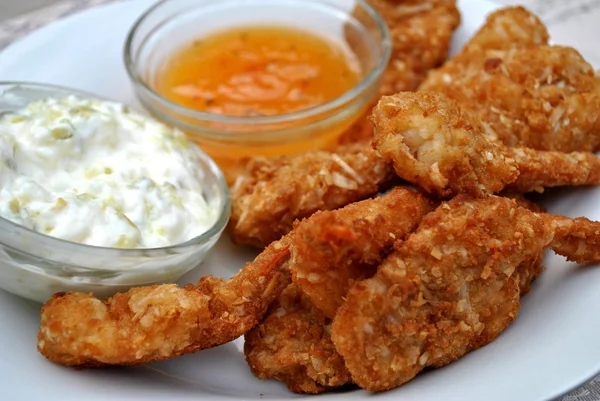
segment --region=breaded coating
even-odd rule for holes
[[[383,97],[375,108],[372,117],[375,127],[373,147],[382,158],[392,162],[395,170],[398,175],[408,181],[418,185],[433,195],[445,197],[463,193],[478,196],[500,192],[507,184],[516,180],[518,173],[515,161],[503,155],[503,147],[487,139],[481,132],[481,126],[473,123],[475,119],[465,113],[453,102],[442,95],[431,93],[402,92],[393,96]]]
[[[585,263],[598,262],[598,240],[600,233],[600,223],[534,212],[518,205],[515,200],[494,196],[478,199],[460,195],[438,207],[423,219],[418,229],[405,240],[396,244],[396,250],[381,265],[373,278],[358,282],[348,293],[346,302],[338,311],[332,325],[332,340],[345,361],[355,383],[369,391],[381,391],[394,388],[410,380],[426,367],[441,367],[494,340],[516,316],[520,307],[519,297],[529,290],[531,282],[542,270],[543,248],[548,247],[569,258]],[[520,204],[539,209],[519,199]]]
[[[446,60],[451,43],[452,35],[460,24],[460,14],[456,4],[456,0],[367,0],[384,18],[389,28],[392,42],[392,53],[388,67],[384,73],[382,86],[380,91],[381,95],[389,95],[401,91],[415,90],[424,78],[430,69],[439,67]]]
[[[294,284],[290,284],[270,308],[264,320],[246,334],[244,349],[247,361],[253,374],[260,379],[274,379],[284,382],[292,392],[316,394],[332,390],[343,385],[351,383],[351,378],[342,358],[337,352],[331,340],[331,320],[315,307],[305,294]],[[523,263],[519,266],[521,295],[529,290],[531,281],[543,270],[542,262],[545,252],[540,252],[535,259]],[[316,226],[320,215],[342,214],[350,208],[358,212],[358,204],[367,217],[373,206],[373,199],[354,204],[333,212],[317,213],[305,222]],[[342,243],[348,239],[347,230],[343,225],[341,229],[332,229],[328,236],[337,244]],[[409,191],[414,198],[418,194],[404,188],[399,188],[378,199],[394,196],[397,201],[405,199]],[[543,211],[540,207],[518,195],[513,195],[519,204],[537,211]],[[360,242],[368,254],[373,245]],[[367,279],[374,269],[369,269],[368,273],[363,270],[362,275]],[[340,219],[333,219],[332,224],[339,224]],[[297,233],[301,225],[294,228]],[[379,221],[384,225],[389,223],[385,221]],[[321,229],[327,229],[325,224]],[[375,259],[381,258],[376,254]]]
[[[419,90],[440,92],[459,102],[463,110],[477,115],[483,123],[487,133],[510,147],[522,146],[542,150],[567,152],[580,151],[591,152],[597,149],[600,143],[600,77],[574,48],[546,45],[547,34],[535,16],[525,17],[526,11],[520,8],[501,11],[501,18],[493,16],[483,29],[472,40],[463,51],[437,71],[431,73]],[[516,21],[509,29],[511,18]]]
[[[600,108],[600,78],[589,64],[572,48],[553,46],[539,46],[535,48],[525,48],[489,53],[488,57],[457,68],[453,73],[445,72],[437,83],[427,81],[420,89],[440,92],[459,102],[464,109],[478,116],[484,123],[487,133],[511,147],[520,146],[543,150],[553,150],[565,152],[581,151],[592,152],[600,146],[600,118],[597,112]]]
[[[533,212],[538,213],[545,213],[547,212],[545,208],[531,200],[525,197],[522,193],[503,192],[498,195],[514,200],[518,206],[525,208]]]
[[[600,223],[583,217],[571,218],[560,215],[554,215],[548,214],[544,208],[518,193],[502,193],[501,195],[513,200],[521,207],[525,208],[537,214],[544,219],[546,224],[551,227],[554,233],[552,241],[547,246],[556,253],[565,257],[570,261],[583,265],[595,263],[600,263]],[[530,266],[528,269],[529,274],[524,274],[524,270],[520,270],[522,283],[521,294],[522,295],[529,290],[529,283],[540,274],[543,269],[542,263],[544,258],[544,252],[542,252],[536,262],[536,266]]]
[[[518,266],[535,264],[542,250],[552,239],[552,231],[542,218],[506,198],[492,197],[480,199],[458,196],[425,217],[416,232],[398,244],[396,251],[384,261],[373,278],[360,282],[350,290],[345,304],[340,308],[332,326],[332,339],[357,384],[370,391],[381,391],[394,388],[410,380],[425,367],[440,367],[492,341],[518,315],[521,282]]]
[[[260,379],[274,379],[284,382],[292,392],[316,394],[332,390],[343,385],[351,383],[351,378],[342,358],[337,352],[331,340],[331,321],[320,310],[316,308],[295,284],[291,284],[282,293],[278,300],[272,305],[264,320],[246,334],[244,349],[247,361],[253,374]],[[522,263],[517,269],[519,273],[519,290],[521,296],[529,291],[531,283],[543,270],[542,264],[544,252],[540,251],[537,256]],[[536,211],[543,211],[540,207],[517,195],[518,204]],[[336,230],[331,234],[345,236],[340,231]]]
[[[549,246],[555,253],[565,256],[568,260],[581,264],[600,263],[600,223],[588,219],[584,217],[573,219],[558,215],[544,215],[549,225],[551,223],[555,231],[555,235]]]
[[[201,279],[197,286],[190,284],[182,288],[169,284],[135,288],[102,301],[95,298],[90,294],[76,293],[57,293],[42,307],[41,326],[38,336],[38,351],[51,361],[62,365],[88,367],[111,365],[135,365],[152,361],[163,360],[209,348],[231,341],[247,332],[259,322],[269,306],[290,282],[288,268],[290,236],[286,236],[265,249],[253,262],[249,263],[227,282],[210,276]]]
[[[527,260],[522,263],[516,268],[519,273],[519,289],[521,297],[527,294],[531,290],[531,286],[533,282],[545,269],[543,262],[545,258],[545,250],[541,250],[535,258],[531,258]]]
[[[535,259],[524,262],[517,268],[520,278],[520,296],[526,295],[530,291],[532,282],[544,271],[545,267],[542,265],[545,258],[545,250],[542,250]],[[526,198],[522,194],[516,193],[503,193],[500,195],[515,201],[518,206],[525,208],[535,213],[541,214],[546,213],[546,210],[542,207],[534,202]],[[543,214],[542,217],[546,217]]]
[[[392,162],[397,174],[408,181],[418,185],[433,195],[447,197],[458,194],[468,194],[474,196],[483,196],[499,192],[504,189],[515,192],[543,191],[545,187],[576,185],[591,185],[600,183],[600,160],[592,153],[579,152],[567,153],[535,150],[526,148],[508,148],[486,135],[486,129],[477,116],[465,112],[453,101],[442,94],[422,92],[414,93],[404,92],[388,97],[383,97],[373,112],[373,120],[376,129],[373,146],[381,157]]]
[[[549,36],[546,26],[537,16],[522,6],[503,8],[492,13],[487,17],[485,23],[456,56],[449,60],[442,68],[431,72],[428,81],[434,75],[439,75],[444,72],[447,67],[458,62],[465,63],[484,55],[490,50],[503,50],[544,45],[548,44]]]
[[[376,102],[370,104],[366,111],[359,117],[355,123],[350,126],[347,130],[343,132],[338,141],[340,145],[344,146],[346,145],[370,140],[373,136],[373,125],[370,119],[371,112],[376,103]]]
[[[295,282],[288,287],[270,309],[264,320],[246,335],[245,353],[252,372],[259,378],[271,378],[285,382],[292,391],[303,393],[318,393],[330,390],[350,382],[350,376],[341,357],[336,351],[330,338],[330,320],[343,300],[351,284],[357,280],[370,277],[375,273],[375,268],[392,249],[392,244],[398,239],[403,238],[416,227],[422,217],[434,208],[434,202],[412,189],[398,187],[380,197],[351,204],[334,211],[317,212],[297,225],[292,233],[291,255],[289,267]]]
[[[379,95],[390,95],[400,91],[415,91],[431,69],[439,67],[447,58],[453,34],[460,24],[460,14],[455,0],[368,0],[369,4],[380,13],[390,30],[392,45],[391,57],[387,67],[383,74]],[[371,107],[368,112],[340,138],[340,143],[351,143],[371,138],[373,131],[372,124],[368,118]],[[347,39],[352,47],[353,40],[348,30]],[[356,10],[357,18],[361,18],[360,11]]]
[[[348,205],[341,209],[316,213],[296,226],[290,248],[291,258],[290,269],[293,281],[311,301],[314,306],[319,309],[329,318],[333,318],[337,309],[343,302],[348,290],[354,282],[373,275],[377,266],[391,251],[395,241],[403,239],[414,230],[424,216],[436,207],[434,203],[419,192],[408,188],[397,187],[383,196]]]
[[[244,350],[249,367],[255,376],[262,379],[274,379],[284,382],[292,392],[317,394],[351,382],[350,374],[346,368],[343,359],[337,352],[330,338],[330,320],[310,303],[293,282],[284,290],[279,298],[271,307],[264,320],[257,326],[246,334],[245,339]]]
[[[240,244],[247,244],[262,248],[291,231],[295,220],[305,218],[320,210],[332,210],[372,196],[385,187],[395,176],[390,166],[379,158],[367,144],[356,144],[340,148],[338,152],[317,151],[296,155],[271,158],[254,158],[246,167],[246,174],[241,176],[231,190],[232,202],[232,212],[229,227],[230,234],[234,241]]]
[[[554,151],[540,151],[528,148],[506,148],[504,153],[506,157],[515,160],[520,174],[515,181],[506,186],[507,190],[523,193],[530,192],[543,192],[545,187],[591,185],[600,183],[600,160],[594,153],[580,152],[565,153]]]
[[[548,44],[549,36],[547,29],[541,20],[534,14],[522,6],[504,8],[490,14],[481,28],[458,53],[444,63],[442,67],[430,71],[419,89],[424,90],[445,92],[447,87],[453,87],[454,79],[464,79],[465,70],[471,63],[480,64],[491,57],[490,54],[521,48],[529,48]]]

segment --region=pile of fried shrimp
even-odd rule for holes
[[[550,45],[546,28],[536,16],[522,7],[505,8],[489,15],[484,25],[458,54],[446,60],[452,34],[461,20],[454,0],[370,0],[390,25],[394,47],[381,89],[381,97],[370,114],[347,133],[338,149],[271,158],[257,157],[249,161],[232,188],[233,208],[228,234],[238,243],[261,248],[262,252],[228,281],[209,276],[183,287],[171,284],[135,288],[102,301],[86,293],[57,293],[42,308],[37,350],[54,363],[79,367],[133,365],[170,358],[220,345],[245,335],[244,351],[249,368],[257,378],[283,381],[292,392],[317,394],[350,384],[374,392],[389,390],[408,382],[426,368],[441,367],[493,341],[518,315],[521,299],[541,272],[546,248],[581,265],[600,263],[600,223],[585,219],[549,214],[525,196],[529,193],[543,193],[546,188],[600,184],[600,161],[594,153],[600,149],[600,77],[574,48]]]

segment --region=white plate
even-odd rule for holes
[[[444,368],[426,373],[399,389],[378,395],[379,399],[488,401],[525,400],[546,400],[557,396],[580,384],[600,370],[600,314],[600,270],[595,268],[579,269],[554,256],[547,258],[547,270],[534,285],[530,294],[526,296],[518,319],[493,343]],[[272,381],[260,381],[250,374],[241,351],[241,340],[210,350],[172,360],[135,368],[81,371],[59,367],[48,362],[36,352],[36,336],[39,319],[39,306],[0,291],[0,399],[5,400],[174,400],[293,399],[303,398],[288,392],[283,384]],[[93,92],[131,104],[136,104],[121,59],[122,46],[129,26],[152,1],[137,0],[100,7],[71,17],[41,29],[9,47],[0,54],[0,80],[25,80],[60,84]],[[570,215],[584,215],[596,220],[600,219],[600,189],[582,189],[553,195],[549,205],[552,212]],[[191,272],[182,282],[194,282],[203,274],[229,276],[253,256],[250,252],[234,248],[224,239],[200,271]],[[463,23],[455,38],[455,50],[473,34],[488,12],[497,7],[493,3],[481,0],[460,0]],[[318,396],[323,400],[358,400],[369,396],[362,390]]]

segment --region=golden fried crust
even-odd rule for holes
[[[492,13],[487,18],[485,23],[458,54],[448,64],[453,63],[456,61],[464,62],[468,59],[476,58],[490,50],[507,50],[517,48],[537,46],[548,44],[549,36],[547,29],[540,19],[534,14],[522,6],[515,7],[507,7]],[[442,71],[446,66],[445,64]]]
[[[556,253],[566,257],[567,260],[582,264],[600,263],[600,223],[582,217],[574,219],[558,215],[544,215],[544,217],[553,227],[555,231],[555,235],[549,246]]]
[[[340,137],[338,141],[340,145],[346,145],[354,143],[366,141],[370,140],[373,136],[373,125],[369,118],[371,114],[372,108],[376,103],[372,103],[362,115],[358,118],[356,122],[347,129]]]
[[[505,51],[488,52],[484,58],[462,65],[455,64],[456,70],[445,72],[440,81],[434,83],[429,80],[423,84],[422,90],[430,90],[444,93],[459,102],[464,109],[475,114],[483,121],[488,135],[498,139],[508,146],[524,146],[536,149],[567,152],[580,151],[593,152],[600,144],[600,118],[597,112],[600,108],[600,79],[592,67],[572,48],[553,46],[540,46],[533,48],[522,48]]]
[[[508,7],[497,11],[489,15],[486,22],[464,47],[460,52],[450,59],[440,68],[430,71],[419,89],[433,91],[445,91],[449,88],[454,87],[453,81],[463,79],[465,70],[469,64],[482,62],[489,58],[487,53],[522,48],[528,48],[548,44],[549,36],[546,28],[539,18],[525,8],[520,7]]]
[[[521,193],[502,192],[502,193],[498,195],[506,197],[515,201],[518,206],[525,208],[535,213],[546,213],[546,209],[540,205],[527,198]]]
[[[567,152],[580,151],[590,152],[596,150],[600,144],[600,118],[597,111],[600,107],[600,79],[591,66],[572,48],[548,45],[548,33],[537,17],[521,7],[504,9],[492,14],[484,26],[461,51],[441,68],[432,72],[422,84],[419,90],[441,92],[460,103],[464,110],[478,116],[484,124],[487,135],[498,139],[508,146],[524,146],[536,149]]]
[[[340,308],[332,326],[332,339],[357,384],[370,391],[382,391],[396,387],[411,379],[427,366],[440,367],[493,340],[515,317],[519,309],[520,278],[519,265],[536,260],[542,250],[552,239],[552,231],[542,218],[506,198],[492,197],[477,200],[464,196],[459,196],[444,204],[424,218],[418,229],[404,242],[399,243],[396,251],[385,260],[374,277],[356,284],[349,292],[346,303]]]
[[[505,157],[502,151],[503,147],[487,139],[482,133],[482,128],[477,119],[463,113],[456,103],[439,94],[402,92],[393,96],[383,97],[375,108],[372,117],[376,130],[372,146],[383,159],[392,162],[397,174],[408,181],[418,185],[431,194],[442,197],[446,197],[463,193],[475,196],[481,196],[498,192],[518,177],[518,171],[513,160]]]
[[[330,338],[330,320],[317,310],[294,284],[290,284],[271,307],[266,317],[260,324],[246,334],[245,339],[244,350],[249,367],[254,375],[262,379],[274,379],[284,382],[293,392],[316,394],[341,386],[351,381],[349,373],[345,367],[343,359],[337,352]]]
[[[585,185],[593,185],[600,184],[600,159],[592,153],[582,152],[565,153],[556,151],[540,151],[528,148],[507,148],[503,151],[507,157],[512,159],[516,162],[519,175],[515,181],[506,186],[507,190],[521,193],[532,192],[543,192],[545,187]]]
[[[545,250],[541,250],[536,257],[530,259],[523,262],[518,266],[517,270],[519,273],[519,291],[521,297],[525,295],[530,291],[532,283],[545,269],[543,263],[545,256]]]
[[[320,210],[332,210],[371,196],[375,194],[394,178],[394,174],[390,166],[376,156],[374,151],[366,144],[358,144],[341,148],[339,152],[317,151],[298,155],[273,158],[256,158],[250,161],[246,168],[247,174],[240,176],[232,189],[232,213],[228,231],[236,243],[252,245],[261,248],[291,231],[295,220],[305,218]]]
[[[258,323],[271,303],[291,281],[286,266],[289,259],[289,246],[290,240],[289,235],[270,245],[253,262],[248,264],[229,281],[208,277],[202,279],[197,286],[189,285],[182,288],[169,284],[135,288],[101,302],[90,294],[74,293],[60,293],[53,296],[42,308],[40,329],[38,335],[38,351],[55,363],[70,366],[135,365],[147,362],[167,359],[208,348],[228,342],[242,335]]]
[[[545,267],[542,265],[545,257],[545,250],[542,250],[535,258],[523,262],[517,269],[520,279],[520,296],[526,295],[530,291],[532,282],[544,271]],[[514,193],[503,193],[502,195],[515,201],[518,206],[525,208],[535,213],[541,214],[546,213],[546,210],[541,206],[526,198],[522,194]]]
[[[411,93],[405,92],[383,98],[374,110],[373,119],[376,129],[372,146],[382,158],[393,163],[394,169],[399,176],[421,187],[431,194],[442,197],[463,194],[482,196],[498,192],[504,189],[514,192],[542,191],[547,187],[575,185],[594,185],[600,183],[600,160],[593,153],[583,152],[566,153],[555,151],[543,151],[527,148],[509,148],[497,142],[485,134],[486,129],[477,116],[463,112],[456,102],[441,93],[425,92]]]
[[[294,230],[294,237],[290,248],[291,256],[290,270],[294,282],[312,302],[315,307],[319,309],[329,318],[333,318],[337,309],[343,302],[349,288],[356,281],[373,275],[376,267],[391,250],[394,242],[405,238],[418,224],[423,217],[434,208],[434,203],[417,191],[401,187],[397,187],[383,196],[358,202],[334,211],[319,212],[299,224]]]
[[[402,91],[415,91],[431,69],[439,67],[446,60],[450,46],[453,33],[460,24],[460,15],[455,0],[367,0],[379,12],[386,22],[390,30],[392,45],[392,54],[387,67],[383,74],[379,95],[389,95]],[[341,137],[340,143],[351,143],[371,138],[373,133],[372,123],[368,119],[371,107],[367,113]],[[347,34],[347,41],[352,45],[353,38]],[[361,14],[357,10],[356,14],[357,18],[361,18]]]
[[[355,203],[334,211],[318,212],[295,227],[292,236],[290,267],[295,283],[290,285],[273,305],[263,321],[246,335],[245,353],[252,372],[259,378],[271,378],[285,382],[292,391],[304,393],[318,393],[330,390],[350,382],[350,377],[342,358],[336,351],[330,338],[330,319],[345,296],[351,283],[359,279],[373,276],[376,266],[390,250],[395,239],[404,238],[435,205],[416,190],[398,187],[380,197]],[[327,277],[323,280],[317,280],[316,276]]]
[[[390,95],[400,91],[411,91],[416,89],[429,70],[440,66],[445,60],[448,54],[453,33],[460,23],[460,15],[455,0],[369,0],[370,4],[380,13],[389,27],[392,41],[392,53],[388,67],[384,73],[382,87],[380,93],[384,95]]]

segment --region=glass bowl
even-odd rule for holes
[[[230,212],[230,201],[229,192],[222,173],[213,161],[203,152],[199,151],[199,161],[205,173],[205,198],[219,200],[220,216],[208,231],[186,242],[162,248],[138,249],[122,249],[91,246],[72,242],[48,236],[31,230],[0,217],[0,288],[25,298],[41,302],[47,301],[54,293],[71,291],[90,292],[101,298],[124,291],[134,286],[172,282],[201,263],[207,256],[220,236],[229,218]],[[66,88],[41,84],[0,82],[0,116],[22,108],[31,102],[45,98],[75,95],[83,98],[102,99],[94,95]]]
[[[371,107],[380,86],[382,74],[389,61],[391,44],[388,28],[379,14],[363,0],[165,0],[156,4],[139,18],[130,31],[124,49],[124,62],[138,99],[150,113],[159,119],[182,130],[225,169],[243,157],[256,155],[273,156],[335,146],[340,135]],[[265,25],[303,29],[332,40],[354,54],[361,64],[362,78],[356,86],[329,102],[296,112],[272,116],[236,117],[198,111],[177,104],[153,90],[153,82],[171,56],[184,46],[208,34],[236,27]]]

